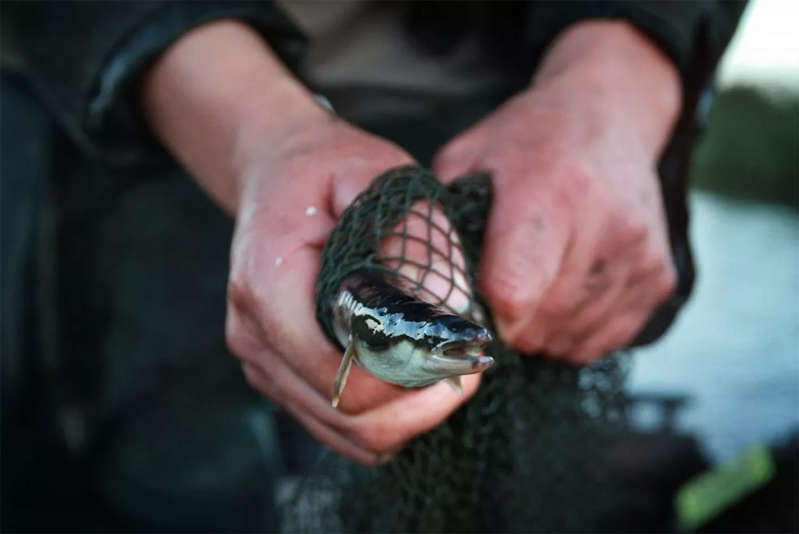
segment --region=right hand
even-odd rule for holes
[[[248,383],[290,412],[317,438],[335,450],[364,464],[376,464],[411,438],[436,426],[476,391],[480,375],[463,376],[463,395],[442,383],[414,391],[383,382],[354,365],[337,411],[330,406],[333,383],[343,353],[323,335],[314,314],[314,292],[323,244],[343,210],[377,176],[389,168],[413,162],[400,147],[335,118],[317,106],[306,91],[277,62],[257,35],[240,23],[227,21],[211,24],[184,37],[162,57],[145,83],[144,105],[153,128],[206,190],[236,217],[228,290],[226,336],[231,351],[240,359]],[[254,89],[251,94],[240,80],[242,75]],[[215,60],[196,60],[216,56]]]

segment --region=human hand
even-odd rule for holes
[[[678,112],[680,97],[677,73],[665,57],[631,27],[619,22],[592,22],[578,25],[559,38],[546,58],[531,88],[514,97],[496,112],[453,140],[437,154],[433,169],[445,182],[469,171],[489,171],[493,176],[496,196],[486,231],[479,281],[494,312],[502,339],[526,353],[539,352],[577,364],[585,364],[627,343],[642,328],[653,309],[673,292],[676,282],[656,168],[659,156]]]
[[[367,187],[371,180],[386,169],[411,162],[411,158],[397,147],[337,120],[326,119],[323,124],[269,151],[255,164],[241,198],[232,250],[228,306],[227,335],[230,348],[241,360],[249,383],[287,409],[319,439],[340,452],[365,463],[375,462],[375,454],[392,450],[413,436],[437,425],[476,390],[479,377],[464,377],[464,395],[458,395],[443,383],[420,390],[408,390],[382,382],[360,367],[353,367],[338,411],[329,406],[332,387],[342,353],[325,338],[316,322],[313,309],[315,281],[319,270],[321,249],[336,220],[358,192]]]
[[[159,61],[145,83],[145,109],[155,130],[201,184],[221,205],[237,216],[231,255],[226,333],[229,348],[240,359],[248,383],[293,414],[316,438],[338,452],[366,464],[373,464],[411,438],[437,425],[477,390],[479,375],[463,376],[463,395],[441,383],[419,390],[409,390],[383,382],[359,367],[353,368],[337,411],[329,403],[342,352],[323,335],[314,315],[314,292],[323,244],[342,211],[373,178],[389,168],[413,162],[411,157],[397,146],[336,119],[316,105],[309,94],[285,71],[259,38],[244,25],[227,21],[208,25],[184,37]]]

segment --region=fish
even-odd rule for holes
[[[335,337],[346,350],[335,379],[331,405],[337,407],[353,362],[357,363],[382,380],[408,388],[420,388],[445,379],[457,390],[461,391],[460,376],[484,371],[493,365],[495,359],[482,353],[485,347],[493,338],[486,328],[460,316],[410,295],[387,280],[387,274],[379,270],[366,268],[355,271],[344,279],[331,305]]]

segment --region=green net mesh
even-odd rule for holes
[[[427,301],[464,315],[485,319],[481,308],[472,292],[474,265],[483,225],[490,202],[491,183],[487,175],[475,175],[462,179],[455,188],[449,189],[436,180],[432,174],[419,167],[409,166],[390,170],[376,179],[368,190],[362,193],[342,215],[324,250],[316,291],[316,316],[330,338],[335,340],[329,305],[333,300],[343,279],[357,269],[368,268],[383,271],[397,284]],[[475,213],[482,222],[478,224],[467,223],[461,231],[459,221],[468,221]]]
[[[430,532],[575,530],[602,529],[609,511],[623,501],[606,469],[604,442],[624,424],[621,392],[628,361],[626,354],[615,354],[581,370],[534,356],[524,356],[496,341],[485,351],[497,361],[485,374],[477,394],[439,427],[413,440],[388,465],[368,470],[330,453],[304,481],[284,511],[284,530],[302,532],[342,531],[365,532]],[[334,340],[329,307],[341,281],[352,271],[366,266],[384,271],[410,290],[446,306],[455,292],[468,295],[468,306],[456,311],[474,316],[491,328],[490,317],[480,316],[485,306],[478,294],[472,294],[475,267],[491,202],[491,181],[486,174],[467,176],[446,187],[427,171],[416,167],[404,167],[382,174],[343,214],[324,251],[316,295],[317,318],[329,336]],[[430,277],[446,278],[445,290],[426,291]],[[422,245],[415,218],[429,225],[427,242]],[[408,255],[412,243],[427,247],[427,254]],[[442,210],[455,229],[436,219],[436,206]]]

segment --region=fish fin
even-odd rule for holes
[[[462,386],[461,379],[460,375],[454,375],[444,379],[456,392],[462,394],[463,392]]]
[[[345,352],[341,363],[336,375],[331,403],[332,407],[336,408],[339,403],[340,397],[346,384],[353,360],[355,360],[356,352],[354,345],[351,341]]]

